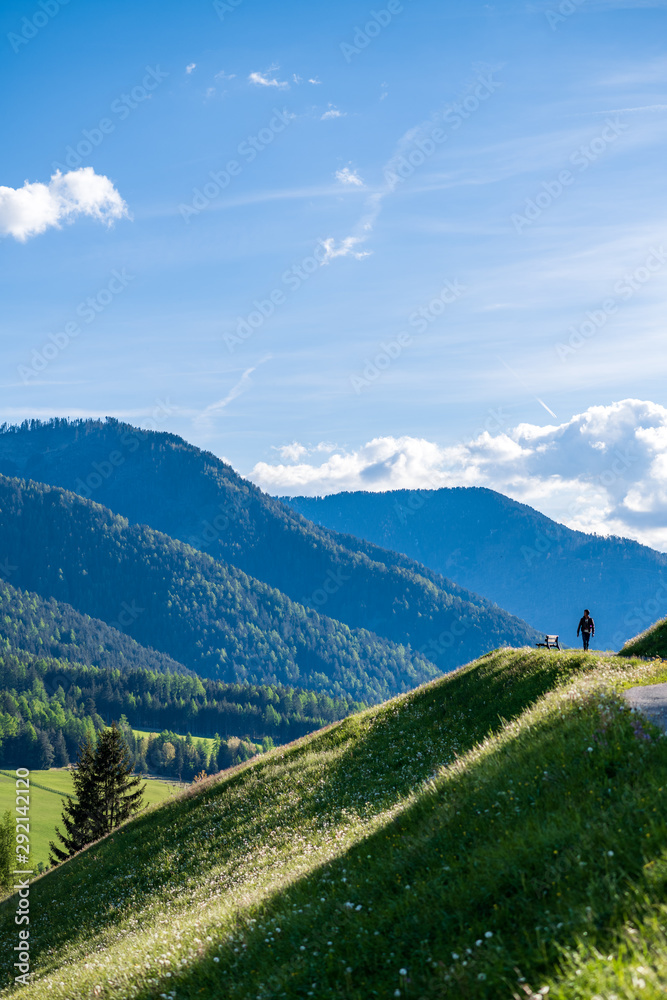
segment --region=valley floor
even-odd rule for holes
[[[565,1000],[663,997],[667,983],[667,946],[663,932],[667,878],[667,738],[625,703],[621,689],[667,680],[667,663],[522,649],[495,651],[455,673],[223,774],[142,816],[32,884],[30,894],[32,983],[20,989],[27,998],[259,998],[355,998],[383,997],[522,998],[547,995]],[[17,941],[13,897],[0,910],[3,995],[13,993],[13,948]]]

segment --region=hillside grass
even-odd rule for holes
[[[452,997],[479,998],[550,996],[565,1000],[665,996],[667,952],[663,931],[667,880],[667,739],[626,705],[619,693],[624,687],[667,680],[667,664],[562,652],[501,649],[433,683],[249,762],[138,818],[31,885],[32,984],[21,988],[25,998],[268,998]],[[0,953],[4,983],[12,983],[13,899],[0,909]]]
[[[49,858],[49,842],[55,839],[55,828],[57,824],[62,829],[61,815],[63,798],[74,793],[71,772],[64,769],[50,769],[30,771],[30,805],[29,809],[30,829],[30,840],[32,863],[35,868],[40,862],[48,866]],[[180,791],[178,784],[164,781],[147,779],[144,800],[145,807],[162,802]],[[15,772],[3,768],[0,772],[0,817],[8,810],[15,816]]]
[[[658,621],[626,643],[621,650],[619,656],[632,656],[650,658],[667,658],[667,617]]]

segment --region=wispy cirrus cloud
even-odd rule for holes
[[[327,253],[323,261],[326,265],[334,257],[353,255],[358,260],[370,253],[360,253],[356,248],[370,237],[381,211],[385,199],[394,193],[405,179],[404,169],[406,157],[416,151],[421,153],[423,163],[428,156],[421,151],[425,148],[436,147],[432,138],[435,128],[442,130],[442,126],[457,105],[448,104],[443,108],[435,112],[427,119],[409,129],[402,135],[389,159],[382,168],[384,182],[383,186],[368,197],[362,216],[350,235],[338,243],[337,253]],[[479,75],[475,82],[475,94],[481,94],[480,88],[487,88],[484,96],[476,97],[477,105],[488,98],[500,86],[493,78],[493,71],[489,71],[484,75]],[[321,241],[322,247],[335,246],[335,241],[331,238]],[[413,173],[415,168],[408,163],[409,176]]]
[[[320,241],[320,245],[325,249],[321,259],[323,265],[328,263],[332,260],[341,257],[351,256],[355,259],[360,260],[370,255],[372,251],[364,251],[356,248],[363,243],[363,237],[359,236],[347,236],[338,245],[333,237],[327,238]]]
[[[251,382],[251,377],[258,368],[267,361],[271,359],[272,355],[265,355],[256,364],[244,370],[240,378],[223,398],[209,405],[200,413],[195,416],[194,425],[198,431],[206,433],[213,429],[215,418],[221,415],[227,407],[231,403],[247,390]]]
[[[26,181],[20,189],[0,185],[0,236],[10,235],[22,242],[51,228],[60,228],[63,222],[72,223],[78,216],[88,216],[109,225],[118,219],[129,216],[128,206],[107,176],[96,174],[92,167],[84,167],[63,174],[59,171],[52,175],[48,183]]]
[[[254,71],[249,74],[248,79],[250,82],[258,86],[281,89],[289,89],[289,83],[286,81],[281,81],[276,78],[274,74],[281,68],[276,64],[272,64],[265,72]]]

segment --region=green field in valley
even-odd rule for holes
[[[212,737],[201,737],[192,737],[195,745],[200,745],[208,755],[210,753],[215,741]],[[158,735],[165,730],[143,730],[132,728],[133,732],[137,738],[146,738],[152,735]],[[175,735],[181,735],[184,739],[186,734],[177,734]]]
[[[62,798],[73,791],[71,771],[64,769],[51,769],[30,771],[30,803],[29,812],[31,851],[34,868],[40,863],[48,865],[49,841],[54,839],[54,831],[56,824],[61,826]],[[164,801],[182,789],[177,783],[151,779],[146,781],[145,806]],[[0,816],[8,809],[14,817],[16,791],[15,786],[15,775],[13,771],[4,770],[0,772]]]

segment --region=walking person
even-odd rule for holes
[[[577,628],[577,638],[581,632],[583,643],[584,652],[588,650],[589,646],[590,637],[595,634],[595,625],[593,620],[590,616],[589,610],[586,608]]]

